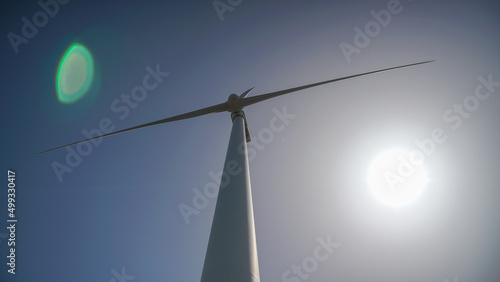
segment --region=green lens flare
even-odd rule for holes
[[[82,45],[77,43],[73,43],[64,54],[59,64],[56,77],[56,89],[59,101],[67,104],[76,102],[88,91],[92,83],[94,72],[94,65],[92,57],[88,49]]]

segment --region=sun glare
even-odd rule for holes
[[[401,206],[412,202],[421,192],[426,184],[427,178],[425,169],[422,164],[424,160],[416,159],[416,156],[407,151],[400,149],[392,149],[381,154],[374,160],[370,167],[368,175],[368,182],[371,190],[375,197],[384,203],[391,206]]]

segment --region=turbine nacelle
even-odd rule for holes
[[[244,106],[241,102],[249,93],[253,88],[253,87],[243,93],[239,96],[236,94],[230,94],[226,103],[225,103],[227,107],[227,111],[231,113],[231,118],[234,122],[234,120],[237,116],[241,116],[244,120],[246,141],[249,142],[251,141],[251,138],[248,127],[248,123],[245,114],[243,110]]]
[[[240,102],[240,97],[236,94],[232,93],[234,94],[229,95],[228,99],[226,103],[227,107],[227,111],[231,113],[237,112],[242,110],[244,108],[240,105],[239,100]]]
[[[238,96],[239,95],[232,93],[234,94],[229,95],[228,99],[226,103],[227,107],[227,111],[231,113],[237,112],[242,110],[244,107],[240,101],[244,99],[254,88],[255,87],[252,87]]]

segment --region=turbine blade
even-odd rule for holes
[[[423,64],[435,61],[436,60],[427,61],[416,63],[410,64],[394,67],[363,73],[324,81],[287,89],[273,92],[245,98],[240,101],[240,105],[244,107],[263,101],[269,99],[294,92],[326,84],[339,81],[371,74],[402,68],[412,66]]]
[[[132,127],[103,135],[76,142],[62,146],[48,150],[38,153],[38,155],[42,154],[63,148],[92,140],[109,136],[129,131],[142,128],[165,123],[196,117],[210,114],[215,113],[227,111],[227,107],[226,103],[222,103],[216,105],[204,108],[190,112],[171,117],[155,121]]]
[[[240,99],[245,98],[255,87],[255,86],[251,88],[246,91],[239,96]]]

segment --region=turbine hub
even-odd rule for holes
[[[226,103],[228,107],[228,112],[234,113],[235,112],[243,110],[241,109],[243,108],[239,105],[239,101],[240,99],[238,95],[233,93],[229,96],[227,101]]]

